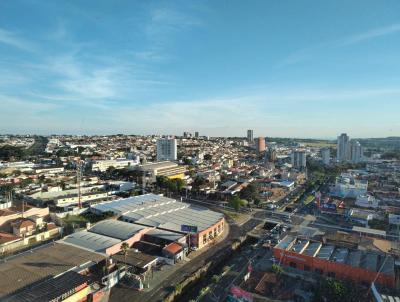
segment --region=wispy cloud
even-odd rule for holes
[[[312,45],[308,47],[297,50],[290,54],[277,64],[278,67],[282,67],[306,61],[316,57],[315,55],[324,51],[329,48],[337,48],[344,47],[376,39],[385,36],[395,34],[400,32],[400,24],[396,23],[388,26],[371,29],[367,31],[360,33],[344,37],[338,39],[334,39],[330,41],[326,41]]]
[[[11,31],[0,28],[0,43],[1,43],[20,49],[25,51],[29,51],[33,50],[33,46],[32,43],[27,40],[20,37],[18,35]]]
[[[373,39],[388,35],[394,34],[400,32],[400,24],[393,24],[388,26],[372,29],[363,33],[360,33],[349,37],[337,42],[338,44],[343,46],[348,45],[354,44]]]

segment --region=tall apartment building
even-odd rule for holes
[[[363,159],[363,148],[359,142],[355,140],[350,140],[347,134],[342,133],[338,138],[337,143],[337,160],[340,162],[347,162],[358,163],[362,161]]]
[[[167,138],[165,139],[161,139],[157,140],[157,161],[176,161],[177,159],[177,140],[175,139],[171,139]]]
[[[195,133],[195,138],[199,138],[199,132],[197,130]]]
[[[329,165],[330,161],[330,149],[328,148],[323,148],[322,150],[321,148],[321,153],[322,161],[324,165]]]
[[[359,142],[354,140],[351,140],[350,143],[350,152],[351,162],[354,163],[358,163],[362,161],[363,159],[363,148]]]
[[[304,170],[306,167],[306,151],[302,150],[294,150],[292,153],[292,166],[296,169],[300,170]]]
[[[253,134],[253,130],[247,130],[247,141],[250,143],[252,143],[254,139]]]
[[[338,137],[337,142],[337,161],[342,162],[348,161],[350,160],[349,143],[350,140],[346,133],[343,133]]]
[[[265,139],[264,137],[259,137],[257,138],[256,139],[256,149],[257,153],[261,153],[265,151],[266,148]]]

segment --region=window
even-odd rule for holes
[[[297,264],[295,262],[291,262],[289,263],[290,267],[295,268],[297,268]]]
[[[307,265],[304,265],[304,271],[311,271],[311,267]]]
[[[221,231],[221,225],[218,225],[218,233],[222,232]]]
[[[207,240],[206,235],[203,235],[203,244],[206,244]]]
[[[331,278],[335,278],[335,272],[328,272],[327,276]]]

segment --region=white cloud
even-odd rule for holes
[[[2,43],[22,50],[27,51],[32,51],[33,47],[32,43],[25,39],[23,39],[18,36],[14,33],[10,31],[0,28],[0,43]]]
[[[400,24],[393,24],[388,26],[372,29],[363,33],[360,33],[349,37],[339,42],[339,44],[344,46],[354,44],[373,39],[388,35],[393,34],[400,32]]]

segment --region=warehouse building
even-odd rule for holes
[[[82,299],[94,292],[84,290],[88,285],[86,277],[78,276],[76,273],[83,273],[105,260],[106,256],[98,253],[95,253],[71,246],[58,243],[52,243],[14,257],[0,264],[0,301],[46,301],[41,294],[49,294],[48,298],[57,299],[55,298],[63,296],[55,301],[62,301],[71,297],[70,301],[78,301],[78,296]],[[69,271],[75,273],[63,275]]]
[[[373,282],[386,286],[395,287],[395,275],[394,260],[392,256],[382,253],[347,248],[331,244],[325,244],[321,242],[302,239],[288,235],[279,243],[275,246],[273,252],[276,259],[282,264],[290,267],[323,275],[329,277],[350,280],[364,284],[369,286]]]
[[[190,246],[201,248],[213,241],[217,237],[222,234],[225,226],[225,220],[223,214],[209,210],[206,208],[192,205],[187,203],[179,202],[177,200],[153,194],[146,194],[144,195],[97,204],[91,207],[91,211],[100,214],[106,212],[112,212],[116,215],[120,216],[120,220],[127,222],[154,228],[184,235],[190,230]]]
[[[151,228],[139,225],[136,225],[121,221],[113,220],[105,220],[98,223],[88,230],[79,231],[68,236],[61,240],[62,243],[82,248],[94,252],[104,253],[108,255],[114,255],[120,251],[122,243],[127,242],[130,248],[135,242],[140,241],[144,233],[148,232]]]

